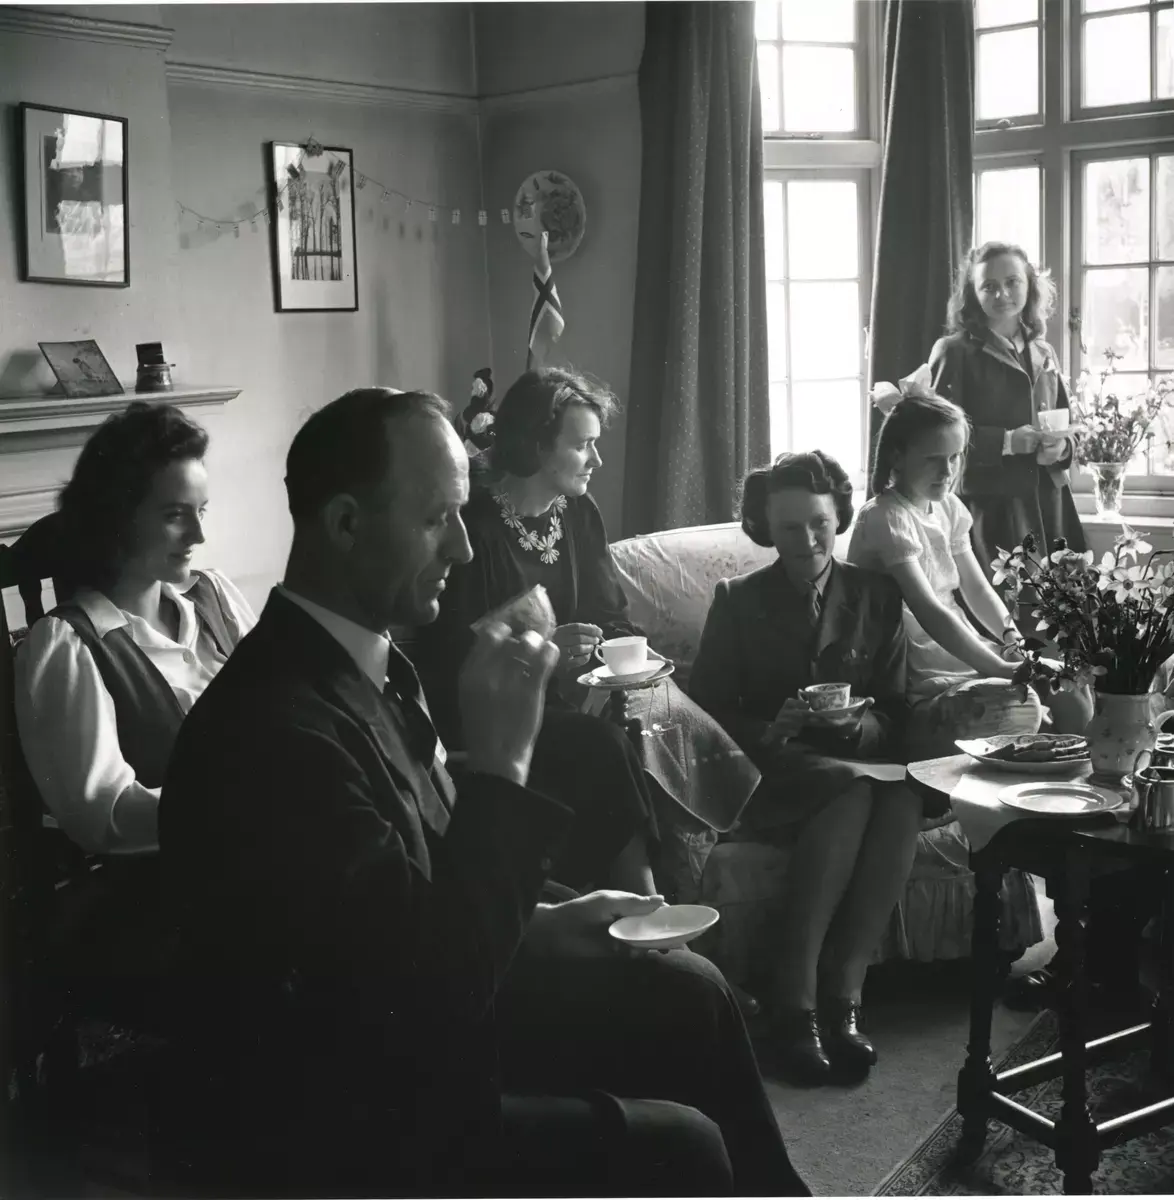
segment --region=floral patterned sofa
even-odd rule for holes
[[[677,682],[685,689],[716,582],[744,573],[771,562],[775,553],[752,544],[736,523],[684,528],[626,539],[611,546],[630,603],[633,621],[647,632],[651,645],[677,662]],[[713,905],[723,915],[702,949],[716,959],[731,978],[742,984],[754,983],[755,950],[779,914],[781,883],[787,867],[788,851],[752,842],[716,841],[713,834],[699,834],[693,876],[694,894],[677,896]],[[900,958],[927,961],[968,956],[974,889],[966,844],[958,823],[948,814],[924,823],[911,876],[876,959]],[[1018,873],[1008,875],[1004,889],[1003,943],[1007,947],[1031,945],[1042,938],[1037,898],[1028,878]],[[846,552],[848,533],[837,541],[837,554]]]

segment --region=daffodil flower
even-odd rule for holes
[[[1120,548],[1122,554],[1130,554],[1135,556],[1149,554],[1152,550],[1152,545],[1141,538],[1139,534],[1127,525],[1123,525],[1123,532],[1114,540],[1114,545]]]

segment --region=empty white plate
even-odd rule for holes
[[[1123,797],[1108,789],[1080,782],[1041,782],[1015,785],[1000,792],[998,798],[1003,803],[1037,816],[1076,817],[1097,815],[1117,809],[1124,801]]]
[[[633,947],[644,949],[668,949],[683,946],[716,923],[721,915],[709,906],[684,904],[686,905],[666,905],[647,915],[619,918],[608,927],[611,936]]]

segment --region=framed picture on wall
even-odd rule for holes
[[[321,153],[311,156],[302,145],[273,142],[270,146],[272,246],[276,311],[358,311],[352,150],[335,147],[321,147]]]
[[[107,287],[126,287],[130,284],[128,153],[128,122],[124,118],[21,103],[18,114],[24,207],[23,281]]]

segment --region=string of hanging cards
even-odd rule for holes
[[[311,137],[301,147],[297,160],[288,170],[291,176],[280,184],[271,203],[239,218],[210,217],[177,200],[179,213],[195,220],[199,229],[208,226],[219,230],[232,229],[235,237],[239,237],[243,226],[250,226],[254,232],[259,228],[258,222],[266,224],[273,219],[274,211],[282,212],[286,194],[294,176],[300,172],[305,159],[327,156],[340,163],[345,161]],[[383,204],[399,201],[403,203],[405,213],[415,208],[426,211],[430,222],[439,222],[442,212],[453,226],[461,224],[462,210],[412,196],[371,176],[354,170],[355,188],[360,191],[369,186],[378,193]],[[477,224],[484,228],[488,222],[488,212],[484,209],[477,209]],[[512,223],[511,207],[500,209],[501,222],[508,225]]]

